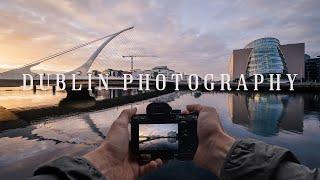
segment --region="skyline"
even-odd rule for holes
[[[203,2],[191,1],[186,2],[168,1],[149,1],[139,0],[131,1],[125,0],[117,1],[113,0],[109,1],[96,0],[88,2],[84,1],[59,1],[59,4],[52,0],[42,1],[0,1],[0,8],[0,55],[0,69],[7,68],[13,68],[43,57],[57,51],[67,49],[83,42],[88,41],[107,34],[113,33],[134,24],[135,28],[133,32],[134,36],[123,40],[132,42],[133,47],[146,54],[154,54],[159,55],[159,59],[149,61],[149,59],[135,61],[135,68],[148,69],[160,64],[164,64],[179,72],[203,74],[210,73],[220,74],[228,72],[228,61],[234,49],[241,49],[252,40],[263,37],[277,37],[283,45],[302,42],[306,43],[306,53],[312,56],[320,55],[319,35],[320,17],[318,10],[320,3],[315,0],[282,2],[276,1],[272,2],[252,1]],[[57,61],[52,61],[39,65],[40,69],[51,69],[56,68],[69,70],[78,66],[89,58],[93,50],[89,48],[71,57],[63,57],[71,60],[66,61],[62,58]],[[129,61],[122,60],[114,62],[109,62],[110,68],[124,67],[129,69]],[[123,55],[125,48],[120,46],[117,50]],[[107,45],[105,54],[110,55],[111,49]],[[118,60],[117,53],[110,56]],[[114,44],[121,43],[121,39],[115,40]]]

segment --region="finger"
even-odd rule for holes
[[[124,127],[128,127],[128,125],[133,115],[136,113],[137,109],[138,108],[133,108],[129,109],[126,109],[121,112],[119,116],[115,121],[113,124],[117,126]]]
[[[183,114],[188,114],[190,112],[188,110],[184,110],[180,113]]]
[[[154,161],[157,163],[157,168],[159,168],[164,164],[162,160],[163,159],[158,158]]]
[[[191,105],[187,105],[187,107],[186,107],[189,112],[200,112],[202,110],[203,106],[199,104],[193,104]]]
[[[121,112],[118,118],[119,119],[120,118],[124,118],[131,119],[134,114],[135,116],[137,109],[135,106],[134,108],[126,109]]]
[[[139,167],[139,175],[141,176],[152,171],[157,169],[157,162],[153,160],[151,161],[147,164]]]

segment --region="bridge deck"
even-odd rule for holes
[[[18,87],[23,86],[23,80],[21,79],[0,79],[0,87]],[[124,78],[110,77],[108,79],[108,84],[111,85],[123,85],[124,81]],[[86,85],[88,84],[88,79],[86,78],[76,78],[76,85],[81,85],[79,84]],[[99,78],[96,77],[92,77],[91,82],[91,83],[93,87],[99,85]],[[128,83],[128,85],[139,85],[139,79],[135,78],[131,84]],[[33,79],[33,84],[36,85],[40,85],[40,81],[39,78],[35,78],[37,79]],[[56,85],[56,79],[51,78],[49,82],[49,85]],[[68,87],[72,85],[72,79],[66,79],[65,81]],[[156,79],[151,79],[149,80],[150,86],[155,86]],[[172,84],[176,81],[169,80],[166,80],[167,83]],[[43,83],[45,85],[46,85],[48,80],[44,78]],[[31,81],[27,80],[27,84],[28,83]],[[145,82],[145,80],[142,81]]]

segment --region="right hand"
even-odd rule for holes
[[[201,105],[197,104],[187,105],[187,112],[195,112],[199,113],[197,125],[197,130],[199,143],[198,144],[198,148],[194,157],[195,163],[201,167],[207,169],[211,171],[218,176],[220,175],[220,171],[222,167],[228,152],[235,141],[235,139],[224,132],[224,130],[222,126],[215,108]]]

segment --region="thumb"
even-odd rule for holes
[[[187,105],[187,107],[186,107],[189,112],[198,112],[198,113],[202,110],[203,106],[199,104],[190,104],[192,105]]]
[[[121,112],[119,116],[114,122],[115,125],[118,125],[122,127],[128,127],[129,122],[130,123],[132,116],[136,114],[137,108],[133,108],[129,109],[126,109]]]

